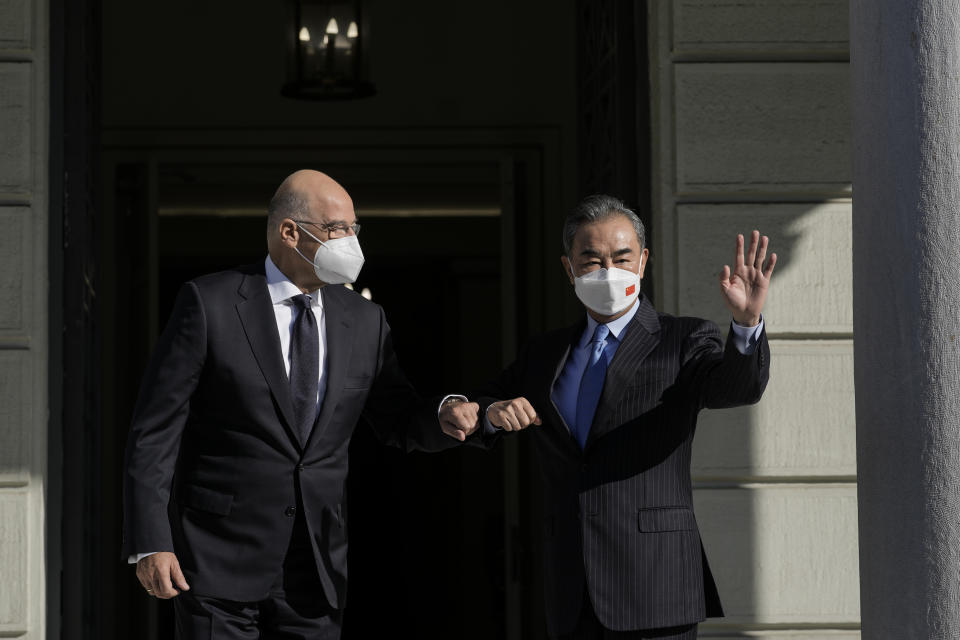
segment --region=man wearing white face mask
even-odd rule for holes
[[[136,574],[147,594],[160,598],[174,598],[178,638],[213,640],[268,637],[339,638],[346,585],[346,511],[344,499],[348,443],[362,416],[383,442],[408,449],[436,450],[458,444],[443,435],[431,414],[438,409],[422,404],[398,366],[383,309],[338,284],[355,281],[364,261],[357,237],[360,229],[349,194],[327,175],[314,171],[296,171],[281,184],[267,210],[267,257],[261,262],[198,278],[184,285],[144,378],[128,441],[124,482],[124,557],[137,564]],[[477,404],[451,401],[439,410],[443,423],[472,427],[477,422]]]
[[[698,318],[680,318],[657,312],[639,290],[648,257],[642,221],[620,201],[608,196],[591,196],[580,203],[564,224],[562,265],[587,313],[576,326],[533,338],[515,362],[478,396],[488,447],[506,432],[525,430],[533,440],[544,482],[544,579],[547,626],[550,637],[567,640],[638,640],[644,638],[692,640],[702,619],[723,614],[693,514],[690,474],[691,447],[699,410],[757,402],[766,386],[770,358],[761,315],[777,255],[766,258],[768,239],[754,230],[745,255],[743,237],[738,235],[733,269],[724,266],[720,279],[721,294],[734,319],[725,346],[715,324]],[[462,440],[474,431],[443,427],[448,434]]]

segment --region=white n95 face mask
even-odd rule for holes
[[[312,261],[304,255],[296,248],[297,253],[306,260],[312,263],[317,277],[322,281],[328,284],[342,284],[355,282],[364,263],[364,257],[356,235],[350,235],[340,238],[333,239],[323,242],[300,225],[299,229],[315,240],[320,244]]]
[[[576,278],[574,282],[575,292],[577,296],[585,306],[601,315],[606,316],[614,315],[629,307],[639,294],[640,286],[640,275],[633,272],[617,268],[606,269],[602,268]]]

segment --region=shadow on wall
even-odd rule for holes
[[[684,205],[679,208],[678,313],[714,319],[725,333],[730,321],[719,292],[717,272],[734,258],[735,234],[758,229],[770,238],[770,247],[779,257],[764,315],[772,351],[770,384],[758,405],[702,413],[694,449],[693,470],[696,508],[705,546],[728,617],[705,624],[704,630],[727,631],[803,623],[855,630],[859,621],[852,347],[851,217],[849,203],[820,204]]]

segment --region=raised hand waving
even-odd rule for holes
[[[720,286],[724,301],[736,323],[745,326],[754,326],[759,322],[777,257],[775,253],[771,253],[765,263],[769,239],[766,235],[761,237],[759,231],[753,230],[746,257],[744,253],[744,237],[741,233],[737,238],[733,271],[725,264],[720,275]]]

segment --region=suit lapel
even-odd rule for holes
[[[250,273],[245,275],[238,292],[243,300],[236,306],[247,340],[283,418],[285,430],[293,442],[300,448],[301,444],[291,427],[294,423],[294,415],[287,374],[282,358],[282,352],[272,303],[263,273]]]
[[[326,388],[319,416],[307,444],[315,441],[328,427],[342,393],[348,364],[351,356],[354,337],[353,330],[349,321],[349,314],[341,292],[334,289],[337,285],[327,285],[321,289],[323,304],[323,318],[326,334],[325,348],[326,368]]]
[[[548,383],[544,391],[546,401],[539,404],[545,406],[547,422],[557,430],[557,435],[566,440],[579,454],[580,448],[573,434],[570,426],[565,421],[553,399],[553,392],[556,382],[564,368],[575,344],[576,344],[583,332],[586,324],[585,318],[565,332],[557,335],[561,336],[548,347],[548,352],[542,360],[549,369],[543,372],[542,377]]]
[[[587,441],[587,446],[615,427],[615,414],[624,391],[635,382],[635,372],[640,362],[649,355],[659,342],[659,320],[656,311],[644,296],[638,300],[639,307],[634,317],[628,325],[613,359],[608,368],[602,393]]]
[[[582,331],[582,322],[576,328],[572,328],[570,334],[562,334],[564,338],[551,345],[549,353],[543,360],[548,366],[553,364],[553,369],[549,370],[544,377],[549,382],[545,392],[547,400],[546,404],[549,413],[548,418],[550,423],[558,426],[560,431],[572,437],[569,425],[567,425],[553,399],[553,389],[571,353],[573,335],[579,335]]]

